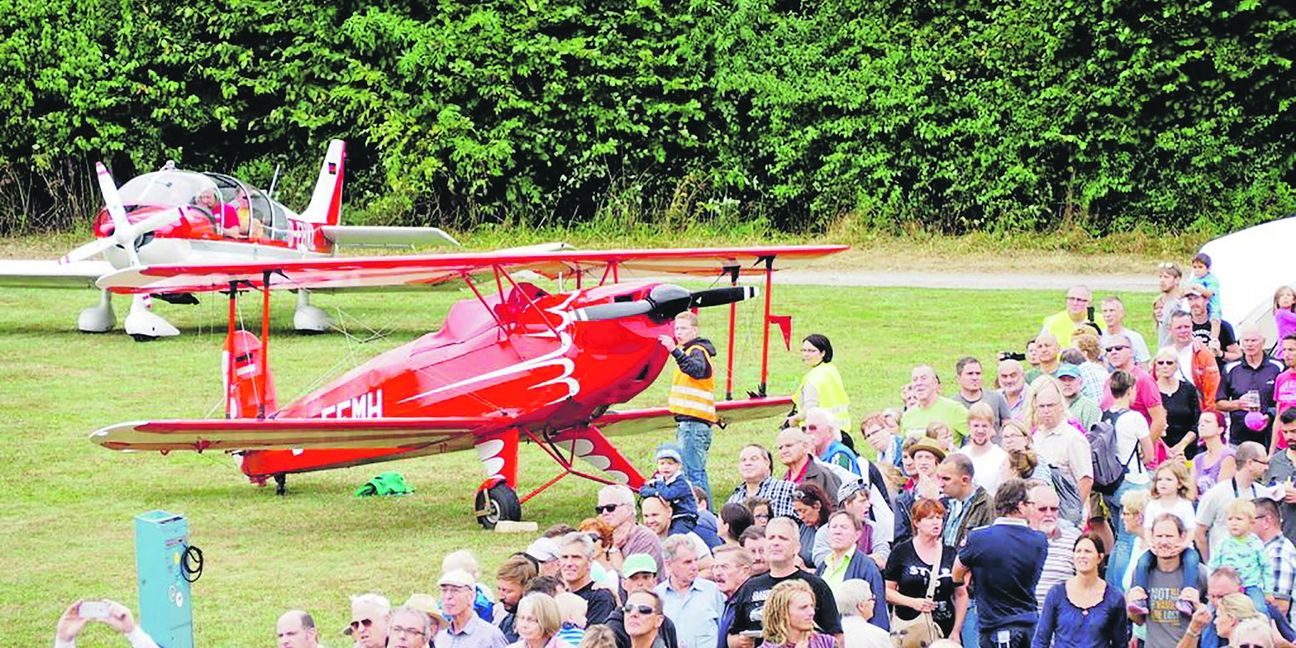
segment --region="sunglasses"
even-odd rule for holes
[[[619,504],[610,504],[606,505],[600,505],[594,507],[596,514],[608,513],[613,511],[619,507]]]
[[[358,620],[353,620],[349,625],[352,630],[355,631],[359,630],[362,627],[366,628],[370,628],[373,624],[373,620],[368,618]]]
[[[636,613],[643,615],[651,615],[655,613],[655,610],[653,606],[641,604],[636,605],[636,604],[627,603],[622,608],[623,613],[627,614]]]
[[[1105,347],[1105,351],[1110,353],[1111,352],[1128,349],[1131,348],[1127,345],[1115,345],[1111,346]]]
[[[1176,364],[1176,360],[1158,360],[1154,363],[1159,366],[1172,366]]]

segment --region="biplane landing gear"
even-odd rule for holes
[[[162,337],[179,336],[179,330],[161,317],[153,313],[151,309],[151,296],[144,294],[140,294],[133,297],[130,311],[125,320],[124,324],[126,332],[137,341],[147,341]]]
[[[278,473],[273,476],[275,483],[275,494],[278,496],[284,496],[286,493],[286,474],[282,473]]]
[[[89,307],[81,310],[78,316],[78,331],[89,333],[105,333],[111,331],[115,325],[115,314],[112,307],[109,291],[103,290],[101,294],[99,303],[95,306]]]
[[[504,482],[500,482],[486,489],[478,489],[475,500],[475,515],[478,523],[484,528],[488,530],[494,529],[500,520],[517,521],[521,520],[521,504],[516,492]]]
[[[297,294],[297,306],[293,316],[294,328],[299,333],[311,334],[324,333],[334,327],[334,322],[322,309],[309,304],[309,292],[305,289],[298,289]]]

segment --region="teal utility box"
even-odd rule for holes
[[[189,548],[189,530],[187,521],[183,516],[158,510],[138,514],[134,519],[136,542],[136,562],[139,592],[139,611],[140,625],[161,648],[193,648],[193,637],[191,586],[185,571],[186,552]]]

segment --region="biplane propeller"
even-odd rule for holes
[[[638,487],[644,478],[608,438],[674,426],[667,408],[611,411],[651,386],[670,357],[657,337],[672,333],[674,316],[689,309],[730,306],[725,397],[716,407],[722,424],[782,415],[790,408],[790,398],[766,396],[772,277],[786,266],[846,250],[845,246],[773,246],[748,248],[460,254],[129,268],[104,277],[98,284],[108,291],[133,294],[226,291],[230,301],[229,329],[224,350],[225,420],[136,420],[93,432],[92,441],[111,450],[162,451],[187,450],[236,452],[243,472],[257,484],[273,478],[282,492],[287,475],[475,448],[486,475],[477,489],[475,515],[483,526],[521,518],[521,505],[567,475]],[[269,300],[270,290],[425,285],[462,280],[474,296],[452,304],[441,329],[378,356],[284,407],[278,406],[268,363]],[[732,401],[735,303],[759,295],[756,287],[736,285],[742,276],[764,277],[761,381],[754,397]],[[518,447],[521,440],[535,443],[562,468],[558,475],[522,497],[517,495]],[[235,327],[236,299],[245,291],[260,291],[263,302],[261,337]],[[631,275],[660,276],[664,273],[726,280],[732,285],[693,291],[659,280],[621,281]],[[521,270],[576,282],[575,290],[552,293],[515,277]],[[482,274],[493,279],[497,291],[486,295],[477,284]],[[578,458],[595,470],[577,468]]]

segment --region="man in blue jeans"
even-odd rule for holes
[[[668,408],[677,423],[677,440],[682,450],[684,473],[687,481],[705,491],[709,509],[711,493],[706,471],[706,457],[712,442],[712,426],[717,420],[715,405],[715,378],[711,360],[717,353],[711,342],[699,336],[698,317],[691,312],[685,311],[677,316],[674,322],[674,336],[662,335],[658,340],[670,353],[676,364],[669,394]]]
[[[994,524],[970,531],[954,565],[953,577],[956,582],[963,581],[970,575],[975,586],[974,592],[980,635],[980,648],[1029,648],[1038,617],[1034,592],[1048,552],[1048,544],[1044,534],[1029,527],[1026,518],[1030,502],[1025,481],[1018,479],[1009,479],[1000,485],[993,500],[998,517]]]

